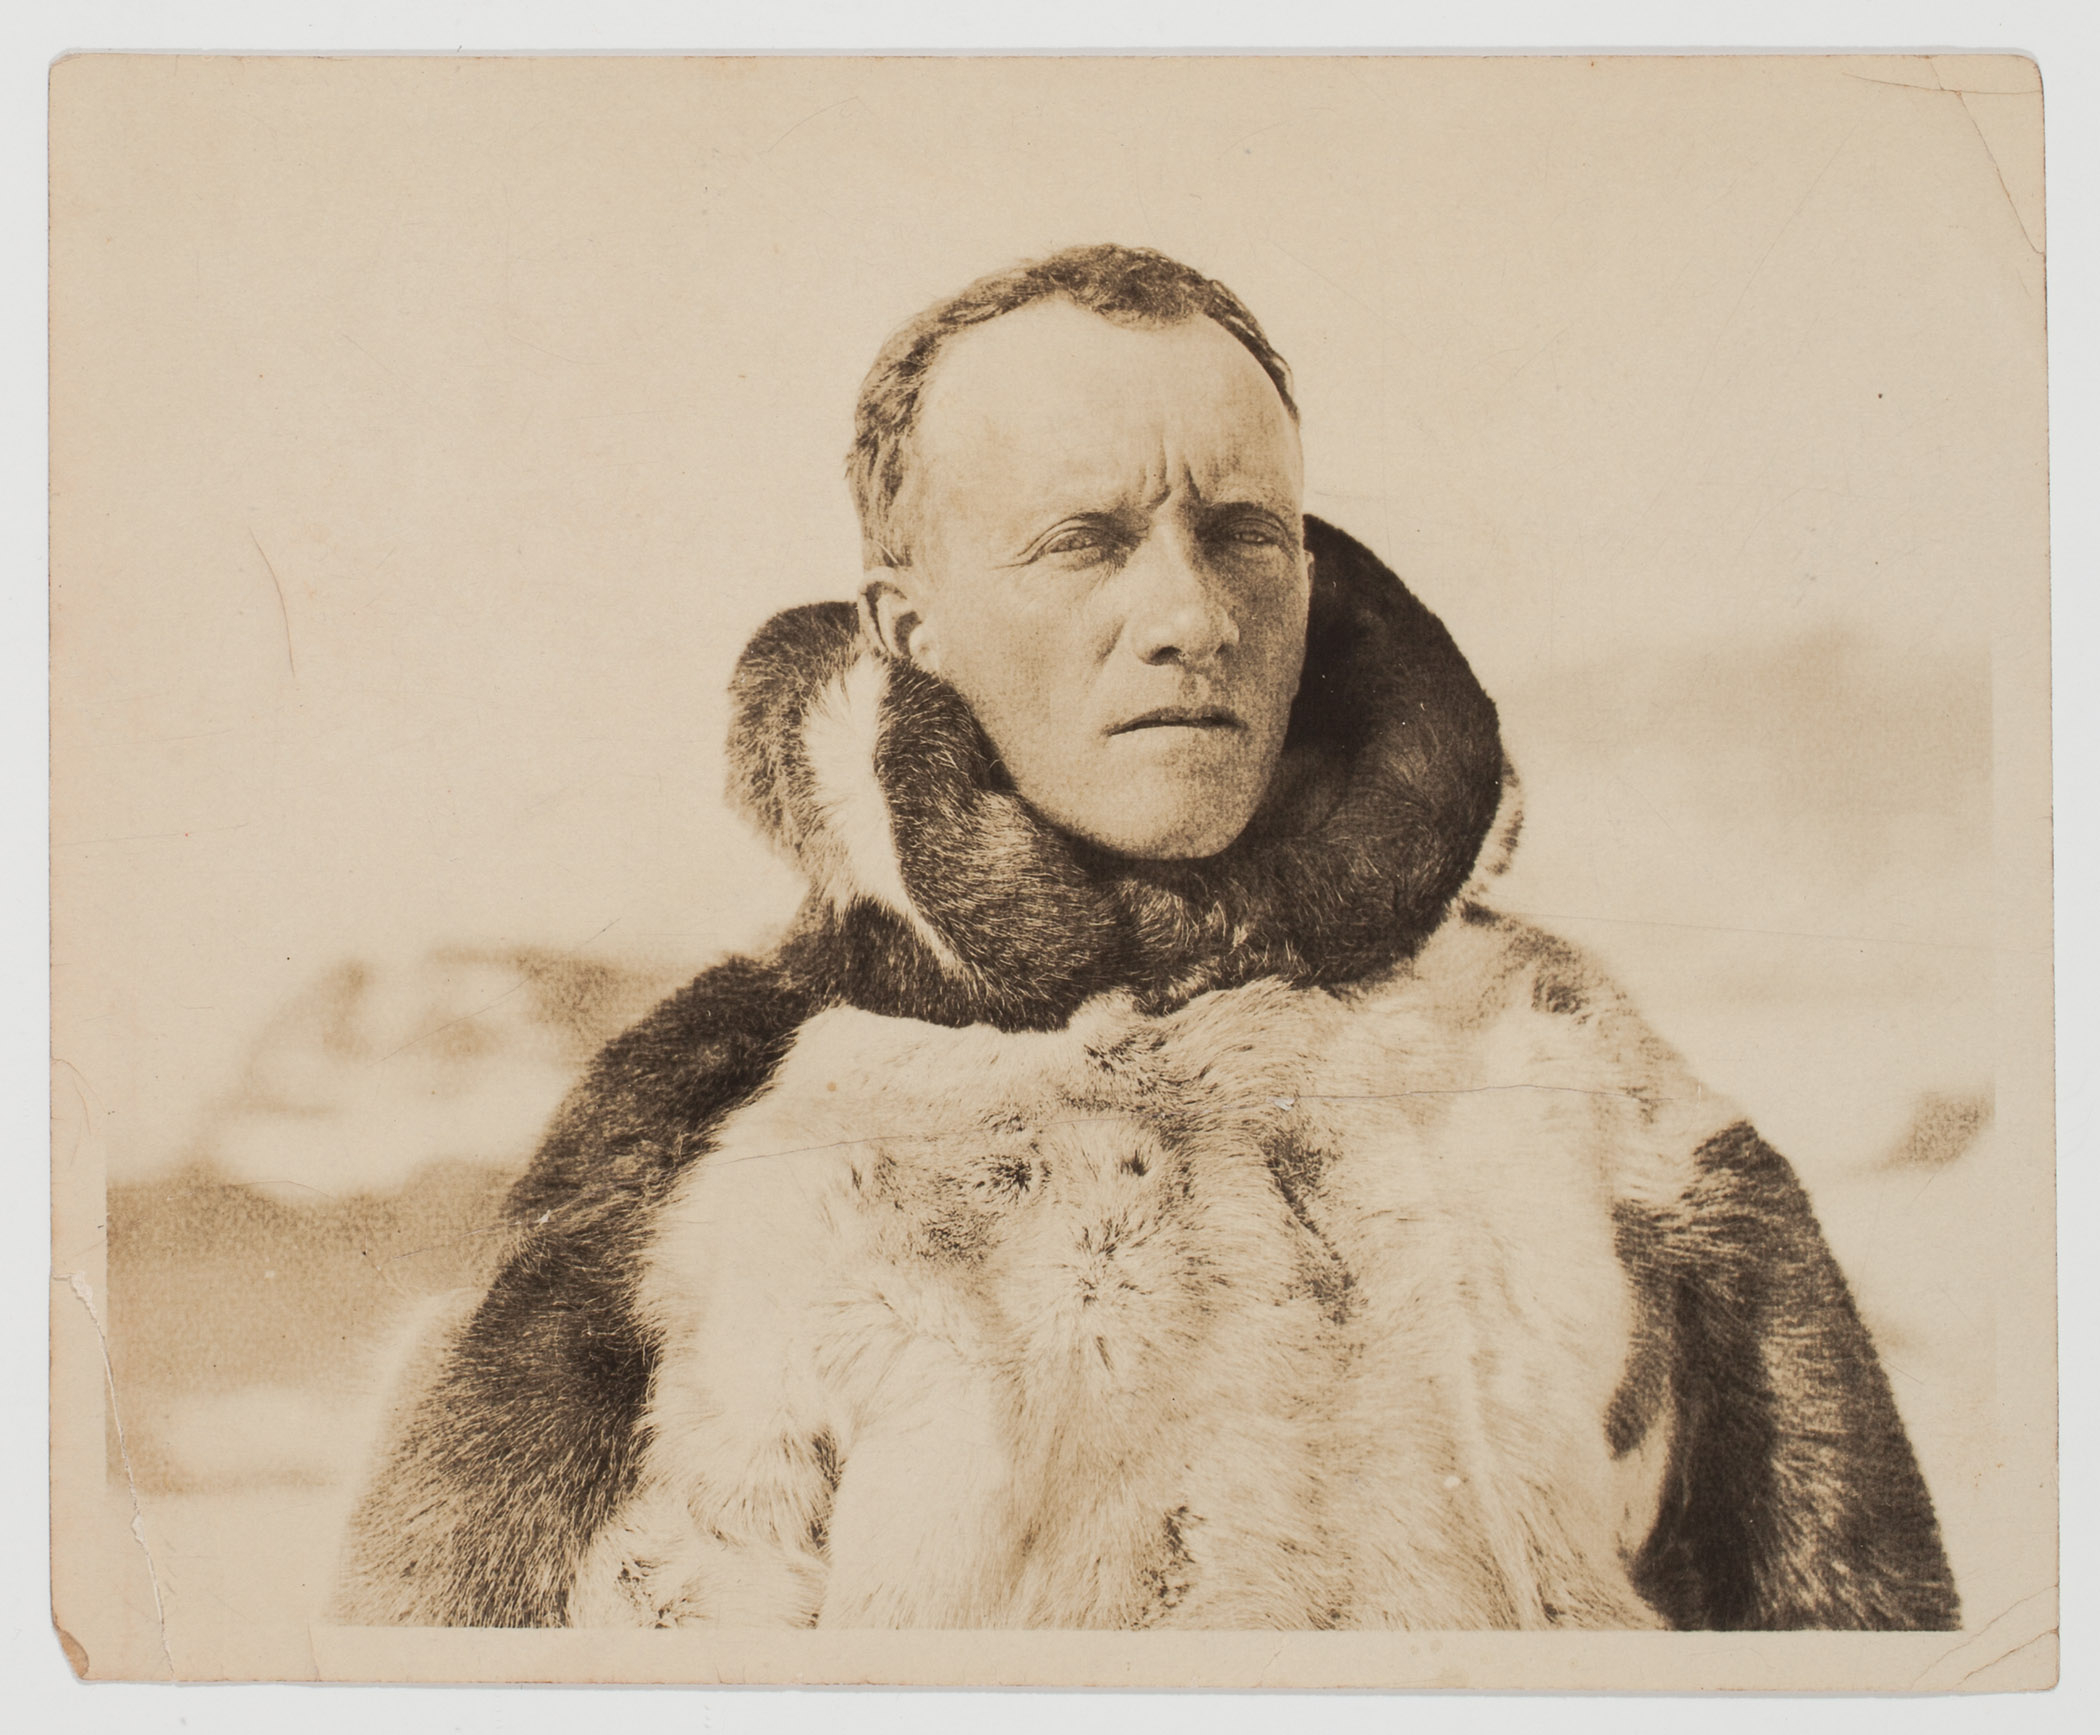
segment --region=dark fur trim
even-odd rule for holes
[[[1679,1211],[1630,1234],[1632,1261],[1663,1280],[1673,1301],[1675,1428],[1660,1516],[1634,1568],[1640,1592],[1675,1626],[1726,1630],[1829,1629],[1955,1629],[1959,1606],[1929,1497],[1868,1335],[1789,1164],[1741,1123],[1711,1140],[1697,1152],[1698,1178]]]
[[[1275,792],[1249,832],[1219,856],[1197,863],[1146,863],[1110,856],[1048,826],[1011,787],[967,705],[944,682],[904,665],[888,666],[874,763],[912,910],[952,953],[945,964],[910,926],[866,896],[811,909],[842,960],[879,959],[876,969],[846,967],[840,989],[853,1003],[942,1022],[1054,1028],[1091,994],[1122,986],[1163,1010],[1206,990],[1272,975],[1300,984],[1337,984],[1375,976],[1416,952],[1466,881],[1500,801],[1503,764],[1494,708],[1440,622],[1364,546],[1317,519],[1305,520],[1315,571],[1306,661]],[[821,882],[835,859],[802,745],[802,727],[823,685],[837,678],[856,656],[853,611],[838,603],[787,611],[762,630],[736,675],[732,786],[744,810]]]
[[[809,709],[829,682],[845,672],[862,652],[855,610],[849,603],[823,603],[782,611],[759,629],[737,663],[730,685],[732,711],[727,792],[731,801],[768,837],[793,857],[805,861],[824,825],[803,745],[803,728]]]

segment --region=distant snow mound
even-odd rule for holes
[[[679,972],[636,968],[530,948],[497,950],[445,946],[403,965],[344,960],[307,985],[270,1019],[253,1045],[236,1087],[210,1109],[189,1155],[192,1162],[290,1201],[396,1190],[432,1163],[460,1162],[502,1169],[522,1168],[555,1106],[594,1051],[683,978]]]

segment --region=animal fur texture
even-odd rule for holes
[[[1442,628],[1364,548],[1314,519],[1315,593],[1307,672],[1275,791],[1245,838],[1210,863],[1138,864],[1097,855],[1034,818],[952,689],[873,652],[842,605],[791,611],[758,635],[736,678],[733,793],[809,873],[811,898],[775,955],[721,964],[605,1050],[512,1195],[512,1252],[486,1297],[424,1361],[352,1530],[339,1612],[354,1621],[466,1624],[1113,1627],[1951,1627],[1958,1612],[1929,1503],[1872,1348],[1792,1173],[1570,947],[1491,908],[1491,882],[1518,829],[1492,708]]]

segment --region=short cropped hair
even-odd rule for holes
[[[1294,424],[1298,418],[1288,366],[1267,339],[1254,315],[1227,287],[1155,250],[1106,243],[1074,247],[981,278],[907,322],[888,338],[865,378],[857,402],[847,472],[861,529],[865,565],[871,568],[908,565],[909,551],[895,521],[895,507],[907,477],[910,443],[928,380],[942,347],[957,333],[1043,300],[1063,298],[1120,326],[1160,327],[1208,317],[1240,342],[1268,374]]]

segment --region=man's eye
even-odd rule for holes
[[[1058,555],[1096,553],[1107,550],[1111,545],[1111,538],[1102,531],[1088,528],[1073,528],[1056,533],[1038,548],[1039,555]]]

